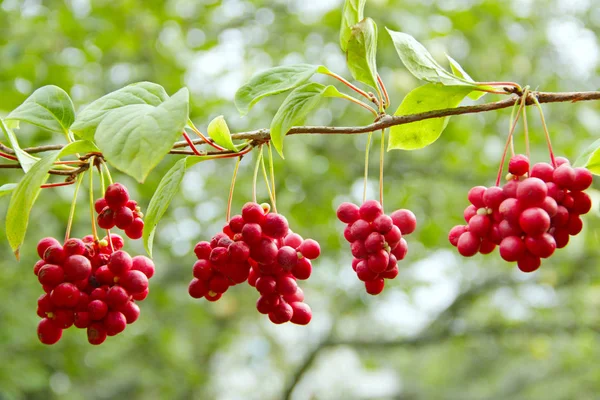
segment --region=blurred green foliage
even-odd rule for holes
[[[88,345],[84,333],[70,328],[57,345],[47,347],[37,342],[35,306],[41,289],[31,270],[36,260],[35,244],[42,236],[63,236],[73,188],[46,189],[34,208],[20,263],[13,259],[2,225],[0,236],[0,399],[279,399],[291,388],[293,399],[595,399],[600,391],[598,356],[600,291],[598,185],[591,190],[595,208],[585,219],[585,231],[531,275],[521,274],[494,255],[460,259],[446,240],[447,231],[461,220],[469,187],[493,184],[511,110],[502,111],[453,118],[439,142],[421,151],[386,153],[385,208],[411,208],[419,219],[419,230],[408,238],[410,250],[399,275],[379,297],[368,297],[350,267],[350,254],[333,210],[343,200],[360,201],[365,136],[298,135],[286,139],[286,161],[276,160],[278,211],[285,213],[294,231],[321,241],[323,251],[310,280],[301,283],[315,316],[309,327],[274,326],[255,310],[256,291],[246,286],[235,287],[216,304],[192,300],[186,292],[194,259],[191,249],[197,240],[209,238],[222,227],[233,160],[197,164],[187,172],[182,190],[157,230],[154,253],[157,271],[139,320],[98,348]],[[202,131],[214,116],[224,114],[233,132],[267,127],[283,96],[262,101],[244,118],[239,118],[232,101],[235,90],[255,72],[282,63],[303,62],[323,64],[335,72],[349,76],[338,44],[341,1],[213,1],[3,0],[0,4],[0,113],[4,117],[38,87],[52,83],[65,89],[79,108],[108,92],[142,79],[158,82],[171,94],[183,86],[191,88],[192,119]],[[598,89],[600,10],[592,1],[537,0],[375,0],[367,3],[365,14],[383,26],[413,34],[443,64],[448,52],[477,80],[510,80],[549,92]],[[597,135],[599,104],[583,103],[544,106],[556,153],[574,159]],[[391,93],[393,110],[417,83],[401,64],[387,35],[379,37],[378,68]],[[369,113],[333,98],[307,123],[351,126],[369,124]],[[167,157],[142,185],[114,172],[145,208],[161,177],[178,157]],[[236,211],[251,197],[251,156],[243,160],[234,199]],[[18,133],[23,147],[60,142],[61,137],[25,125]],[[548,160],[536,111],[529,109],[534,161]],[[81,236],[91,233],[85,197],[82,193],[73,234]],[[377,191],[377,152],[372,153],[371,198]],[[19,181],[21,173],[1,171],[0,184]],[[127,242],[130,253],[143,254],[141,242]],[[8,198],[3,196],[0,218],[4,222]],[[524,150],[521,134],[516,137],[517,151]],[[312,353],[307,371],[299,370]],[[261,200],[268,199],[261,185]]]

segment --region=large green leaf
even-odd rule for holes
[[[205,156],[199,157],[195,156],[191,156],[180,160],[164,175],[155,192],[148,206],[145,216],[145,221],[143,235],[144,246],[149,255],[152,257],[152,253],[154,236],[157,225],[169,206],[172,200],[178,192],[181,183],[187,168],[199,162],[210,159],[210,156]]]
[[[293,126],[302,124],[309,113],[316,108],[324,97],[344,97],[334,86],[325,86],[321,84],[312,82],[297,88],[290,93],[278,110],[271,123],[270,130],[271,140],[274,146],[283,158],[283,138]]]
[[[241,115],[246,115],[255,104],[264,97],[281,93],[295,88],[303,84],[317,72],[324,72],[328,70],[325,67],[316,65],[304,64],[296,64],[276,67],[266,70],[255,75],[235,93],[235,104]]]
[[[351,28],[352,33],[347,45],[347,63],[350,71],[355,80],[365,83],[378,91],[377,78],[376,53],[377,49],[377,27],[374,21],[370,18],[366,18]]]
[[[404,99],[394,115],[398,116],[425,112],[430,111],[457,107],[464,98],[471,92],[472,88],[459,86],[446,86],[439,84],[426,84],[411,91]],[[449,117],[441,117],[414,122],[406,124],[393,126],[390,131],[390,137],[388,150],[395,149],[413,150],[425,147],[437,140],[449,121]]]
[[[6,219],[6,233],[8,241],[18,260],[19,252],[20,247],[23,242],[28,225],[31,209],[37,198],[41,190],[40,186],[44,184],[48,177],[48,171],[51,169],[53,162],[62,157],[78,153],[98,152],[99,150],[92,142],[86,141],[77,141],[66,146],[60,151],[51,152],[35,164],[25,175],[13,191],[9,204]]]
[[[1,186],[0,187],[0,197],[2,197],[11,193],[16,188],[17,184],[13,183],[8,183],[10,184],[5,184]]]
[[[352,27],[364,19],[364,9],[366,0],[346,0],[344,4],[342,15],[340,31],[340,46],[343,52],[346,52],[349,40],[352,35]]]
[[[411,36],[405,33],[397,32],[387,29],[391,37],[397,52],[404,65],[413,75],[419,79],[434,83],[440,83],[452,86],[456,85],[461,86],[475,86],[474,84],[463,79],[456,77],[438,64],[424,46]]]
[[[33,156],[22,150],[14,133],[10,127],[0,118],[0,128],[14,151],[24,172],[27,173],[30,169],[39,159]],[[18,122],[14,122],[12,123],[18,124]]]
[[[187,88],[182,88],[170,98],[156,106],[145,104],[138,104],[128,105],[114,109],[105,116],[97,127],[95,135],[95,140],[107,161],[116,168],[142,182],[144,181],[148,174],[168,153],[174,143],[181,135],[188,119],[189,94]]]
[[[213,139],[217,144],[227,149],[237,152],[237,149],[234,144],[231,138],[231,134],[227,124],[223,116],[218,116],[212,120],[209,124],[207,129],[209,137]]]
[[[576,167],[584,167],[590,170],[594,175],[600,175],[600,139],[598,139],[589,146],[576,161],[573,165]]]
[[[462,67],[458,62],[450,56],[446,55],[450,64],[453,74],[459,78],[474,83],[476,88],[487,90],[492,90],[496,89],[492,86],[486,85],[477,85],[475,81],[471,77]],[[472,99],[476,100],[480,98],[487,93],[484,91],[474,90],[467,96]]]
[[[49,85],[40,88],[35,91],[18,107],[9,114],[5,119],[10,120],[27,122],[54,132],[68,134],[69,129],[75,118],[75,114],[73,104],[68,94],[62,89],[53,85]]]
[[[104,96],[90,104],[82,111],[78,114],[76,119],[71,128],[74,133],[80,137],[89,140],[93,140],[96,129],[106,115],[110,112],[126,106],[140,104],[153,106],[157,106],[168,99],[169,97],[162,86],[151,82],[139,82],[127,86]]]

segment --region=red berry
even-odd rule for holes
[[[79,290],[74,284],[70,283],[61,283],[53,289],[51,293],[50,298],[54,306],[59,307],[70,308],[74,308],[78,304],[79,298]]]
[[[517,189],[517,200],[525,207],[535,207],[540,206],[543,202],[547,195],[547,187],[544,181],[540,180],[542,179],[531,177],[533,178],[528,178],[521,182]]]
[[[536,270],[540,267],[541,263],[540,257],[535,256],[527,252],[518,260],[517,267],[523,272],[532,272]]]
[[[505,198],[502,188],[496,186],[492,186],[494,187],[487,188],[483,196],[483,201],[486,207],[493,209],[497,209]]]
[[[537,163],[532,167],[530,176],[538,178],[546,182],[553,182],[553,177],[554,167],[547,163]]]
[[[367,221],[363,219],[359,219],[352,224],[350,230],[352,236],[359,240],[364,240],[370,234],[372,230],[370,225]]]
[[[294,302],[300,302],[304,301],[304,294],[301,288],[299,287],[298,287],[295,293],[290,295],[284,295],[283,298],[286,302],[290,303],[290,304]]]
[[[544,200],[540,207],[546,211],[551,218],[556,215],[556,214],[558,210],[558,205],[556,201],[556,200],[549,196],[547,196]]]
[[[344,230],[344,238],[350,243],[358,239],[352,235],[351,229],[351,225],[347,225]]]
[[[275,293],[270,293],[272,294],[261,295],[257,301],[256,307],[259,312],[263,314],[267,314],[271,312],[278,305],[280,301],[280,296]]]
[[[374,200],[367,200],[360,206],[359,210],[359,214],[362,219],[368,222],[374,221],[377,217],[383,213],[383,209],[381,205],[378,201]]]
[[[318,258],[320,254],[320,248],[319,243],[312,239],[306,239],[301,245],[298,250],[302,253],[303,256],[307,258],[312,260]]]
[[[38,275],[38,279],[41,284],[49,286],[54,287],[65,281],[64,280],[64,271],[60,266],[52,264],[46,264],[39,269]]]
[[[357,264],[356,269],[357,277],[362,281],[370,281],[377,278],[378,275],[369,268],[367,264],[367,261],[363,260]]]
[[[95,210],[97,213],[101,213],[103,209],[109,206],[104,198],[100,198],[96,200],[94,206]]]
[[[114,252],[111,256],[107,265],[110,270],[114,275],[119,276],[124,274],[132,268],[133,263],[132,259],[128,253],[122,250]]]
[[[290,303],[293,313],[291,320],[292,323],[300,325],[307,325],[311,321],[312,317],[312,312],[309,306],[300,301]]]
[[[492,223],[487,215],[474,215],[470,220],[468,224],[468,228],[471,233],[480,237],[485,237],[489,233],[491,229]]]
[[[336,213],[339,220],[344,223],[350,224],[354,222],[360,218],[359,209],[357,205],[348,202],[344,202],[338,207]]]
[[[451,244],[456,247],[458,243],[459,238],[462,234],[468,230],[466,226],[461,225],[457,225],[452,228],[449,233],[448,238]]]
[[[581,191],[585,190],[590,187],[593,181],[593,176],[590,171],[584,168],[578,167],[579,168],[574,168],[575,178],[572,186],[572,190],[577,191]]]
[[[377,252],[370,254],[367,259],[367,265],[369,269],[375,273],[380,273],[385,271],[389,262],[389,253],[382,249]]]
[[[39,339],[41,343],[45,344],[50,345],[54,344],[58,342],[62,336],[62,329],[58,328],[50,319],[44,318],[39,323],[37,329],[37,334]]]
[[[198,242],[194,248],[194,252],[197,258],[199,259],[203,259],[208,260],[209,257],[212,250],[210,243],[205,241],[200,241],[202,242]]]
[[[92,300],[88,305],[87,309],[91,320],[93,321],[97,321],[101,320],[105,317],[108,312],[108,305],[104,301],[100,300]]]
[[[262,230],[261,226],[257,223],[246,223],[242,230],[242,238],[248,245],[253,246],[257,244],[261,241],[262,237]]]
[[[133,221],[125,230],[126,235],[131,239],[137,239],[141,238],[143,233],[144,223],[142,219],[138,217],[133,220]]]
[[[509,180],[503,187],[503,193],[506,198],[515,198],[516,196],[517,190],[520,183],[518,180]]]
[[[116,226],[121,229],[126,229],[132,223],[134,219],[134,215],[131,209],[125,206],[124,206],[114,211],[113,220]]]
[[[38,276],[39,272],[39,270],[47,263],[43,260],[38,260],[34,266],[33,271],[36,276]]]
[[[94,276],[97,282],[102,285],[110,285],[114,283],[114,280],[115,276],[106,265],[99,267],[94,274]]]
[[[398,227],[403,235],[411,234],[416,229],[417,221],[415,215],[409,210],[405,209],[401,209],[393,212],[391,215],[394,225]]]
[[[147,276],[143,272],[135,270],[130,270],[123,275],[120,280],[120,284],[126,289],[129,294],[134,294],[143,292],[147,289],[149,284]]]
[[[293,310],[291,306],[287,303],[281,300],[273,309],[268,315],[271,321],[276,324],[280,324],[288,322],[292,319],[293,314]]]
[[[510,223],[514,225],[518,225],[519,218],[521,213],[521,205],[516,198],[508,198],[500,204],[499,211],[504,218]]]
[[[295,293],[298,287],[295,279],[291,276],[287,276],[283,275],[278,277],[277,282],[277,290],[280,294],[285,295],[291,295]]]
[[[55,238],[49,237],[47,237],[40,240],[37,245],[37,251],[40,258],[44,258],[44,255],[47,249],[51,246],[60,246],[60,243]]]
[[[571,189],[575,181],[575,171],[571,166],[567,164],[563,164],[555,169],[553,173],[553,181],[562,188]]]
[[[406,241],[403,237],[399,242],[397,246],[392,250],[392,255],[396,257],[398,261],[399,260],[403,260],[405,257],[408,251],[408,246]]]
[[[92,322],[91,317],[89,312],[85,311],[79,311],[75,313],[74,318],[74,324],[77,328],[82,329],[84,329],[90,326]]]
[[[112,229],[115,225],[114,216],[114,212],[111,208],[107,207],[105,207],[100,213],[97,218],[98,225],[103,229]]]
[[[572,214],[569,218],[568,227],[569,233],[572,237],[580,233],[583,227],[583,223],[580,217],[577,215]]]
[[[392,229],[387,233],[384,236],[385,240],[391,248],[393,248],[399,243],[402,238],[401,228],[397,227],[399,226],[394,225]]]
[[[245,262],[249,258],[250,254],[250,248],[244,241],[233,242],[233,243],[229,245],[228,250],[228,254],[230,262]]]
[[[125,305],[129,301],[130,297],[129,293],[122,287],[117,285],[110,288],[107,293],[106,302],[108,306],[112,309],[118,309]]]
[[[263,295],[271,294],[275,292],[277,287],[277,281],[271,276],[264,276],[257,279],[255,284],[257,291]]]
[[[480,248],[479,250],[480,254],[490,254],[495,249],[496,245],[496,244],[487,238],[483,238],[481,242]]]
[[[529,159],[524,155],[519,154],[512,157],[509,162],[509,173],[514,174],[512,175],[520,176],[524,175],[529,172]]]
[[[216,293],[222,294],[222,293],[226,292],[230,285],[229,281],[225,276],[221,275],[214,275],[208,283],[209,291]]]
[[[556,242],[553,236],[548,233],[544,233],[539,236],[527,236],[525,239],[525,244],[529,252],[534,255],[543,258],[547,258],[551,256],[554,252],[556,248]]]
[[[558,228],[554,230],[553,236],[556,242],[556,247],[560,249],[560,248],[564,248],[568,243],[570,238],[569,231],[567,228]]]
[[[240,215],[236,215],[232,217],[231,218],[229,222],[229,227],[233,233],[241,233],[242,230],[245,223],[244,218]]]
[[[385,244],[385,239],[383,235],[378,232],[373,232],[365,239],[364,244],[365,250],[369,253],[374,253],[384,248]]]
[[[526,250],[525,244],[521,238],[516,236],[510,236],[503,239],[499,247],[499,251],[501,256],[505,261],[512,262],[519,260],[522,257]]]
[[[106,340],[107,334],[106,329],[102,323],[96,322],[98,323],[93,323],[87,328],[87,332],[88,342],[93,345],[98,345],[102,343]]]
[[[592,206],[591,198],[587,194],[583,192],[572,192],[571,195],[573,199],[573,206],[571,207],[571,211],[576,214],[580,215],[588,213],[591,210]]]
[[[140,271],[145,274],[148,279],[152,278],[155,272],[155,267],[153,261],[147,257],[140,255],[132,258],[132,265],[131,269]]]
[[[378,232],[382,234],[386,234],[387,233],[392,229],[394,225],[394,221],[391,217],[384,214],[380,214],[373,222],[372,225],[374,229]]]
[[[84,255],[86,252],[86,247],[84,242],[80,239],[72,238],[65,241],[63,248],[66,256],[79,255]]]
[[[269,213],[264,218],[261,224],[262,229],[264,234],[270,237],[277,239],[283,238],[287,234],[289,229],[289,225],[287,219],[283,215],[279,214]]]
[[[107,315],[103,321],[103,323],[106,329],[108,336],[113,336],[117,334],[122,332],[126,327],[127,321],[125,317],[121,312],[115,311],[110,311]]]
[[[284,245],[292,247],[293,249],[297,249],[302,243],[303,242],[303,238],[299,235],[295,233],[289,233],[284,239]]]
[[[460,254],[466,257],[470,257],[475,255],[479,250],[481,242],[480,238],[474,234],[470,232],[465,232],[460,236],[457,244],[457,248]]]
[[[543,209],[536,207],[532,208],[529,208],[522,212],[519,218],[519,225],[523,231],[527,234],[531,236],[541,235],[542,233],[547,232],[550,226],[550,218],[548,214]]]
[[[291,271],[295,278],[301,280],[305,280],[309,278],[312,272],[312,265],[309,259],[305,258],[302,258],[298,260],[297,264],[293,267]]]
[[[129,199],[129,195],[127,190],[125,186],[119,183],[115,183],[108,186],[106,190],[104,198],[105,198],[107,204],[111,209],[116,210],[124,206],[126,206]]]
[[[259,204],[251,202],[247,202],[242,208],[242,217],[246,223],[256,223],[260,224],[263,220],[265,216],[264,210]]]
[[[85,257],[81,255],[72,255],[66,259],[63,265],[63,269],[65,276],[65,280],[72,282],[79,281],[88,278],[90,275],[92,270],[92,266],[89,260]]]
[[[482,186],[477,186],[472,188],[471,188],[468,193],[468,199],[471,203],[473,205],[478,209],[482,207],[486,207],[484,202],[483,197],[487,189],[486,187]],[[404,230],[400,229],[405,233]]]
[[[207,281],[194,278],[190,283],[188,287],[188,292],[191,297],[196,298],[202,298],[208,291],[208,286]]]
[[[477,215],[477,207],[473,205],[468,205],[470,206],[466,207],[463,213],[464,218],[467,223],[468,223],[473,216]]]
[[[399,270],[397,265],[392,268],[387,270],[381,274],[381,277],[387,279],[393,279],[397,277],[399,273]]]
[[[385,285],[385,282],[383,278],[379,278],[369,281],[365,281],[365,286],[367,293],[372,295],[376,295],[380,294],[383,290]]]
[[[62,246],[60,245],[54,245],[47,248],[44,254],[43,258],[46,263],[51,264],[62,265],[66,257],[66,254]]]
[[[125,316],[127,325],[128,324],[130,324],[134,322],[138,319],[140,314],[140,310],[139,306],[132,301],[130,301],[122,308],[119,311]]]
[[[352,255],[357,258],[366,258],[368,253],[367,252],[363,241],[359,240],[355,240],[357,241],[352,242],[350,247]]]
[[[277,261],[286,271],[290,271],[294,267],[295,267],[298,262],[298,256],[297,251],[293,248],[289,246],[283,246],[278,250],[277,257]]]
[[[260,263],[269,263],[276,260],[278,250],[276,244],[271,240],[267,238],[262,238],[258,244],[254,245],[251,249],[251,258]]]

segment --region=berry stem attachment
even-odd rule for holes
[[[367,190],[368,179],[369,159],[369,154],[370,146],[372,138],[372,132],[369,132],[367,139],[367,141],[365,153],[365,160],[364,175],[363,196],[363,204],[366,200]]]
[[[2,152],[0,152],[0,157],[10,160],[14,161],[18,161],[18,158],[15,156]]]
[[[261,157],[261,161],[262,171],[269,197],[273,207],[273,212],[277,214],[277,210],[275,200],[270,186],[268,177],[264,160],[264,158],[265,157]],[[262,147],[261,149],[261,156],[262,156]]]
[[[549,151],[551,162],[555,169],[557,165],[556,162],[551,143],[549,132],[546,124],[544,115],[543,110],[540,103],[539,102],[537,96],[533,95],[532,97],[535,104],[539,111],[542,124],[546,139]]]
[[[500,81],[498,82],[494,81],[492,82],[476,82],[476,85],[497,86],[505,86],[514,87],[518,93],[522,92],[522,89],[520,85],[514,82],[504,82]],[[502,92],[504,93],[498,93],[501,94],[506,94],[506,92]],[[475,90],[479,90],[481,89],[477,89]]]
[[[185,140],[188,144],[190,148],[193,152],[195,155],[202,156],[203,156],[207,154],[198,150],[189,136],[184,130],[182,133]]]
[[[512,125],[513,124],[516,112],[519,107],[520,104],[517,100],[511,109],[511,113],[509,121],[509,132]],[[515,155],[514,142],[513,138],[512,137],[510,138],[511,144],[511,155],[513,156]]]
[[[241,162],[242,157],[238,157],[234,168],[228,199],[227,209],[226,214],[226,222],[230,222],[231,208],[232,202],[235,185],[240,162]]]
[[[94,195],[93,191],[94,187],[93,182],[93,168],[89,168],[89,195],[90,213],[92,229],[92,234],[95,242],[98,240],[98,235],[95,221],[94,208]],[[95,158],[93,155],[90,159],[90,165],[94,165]]]
[[[58,187],[67,186],[72,184],[76,182],[72,181],[65,181],[67,182],[63,182],[46,184],[41,185],[40,188],[43,189]]]
[[[522,102],[519,107],[515,118],[511,126],[509,133],[503,153],[500,164],[499,170],[496,181],[496,186],[499,186],[500,184],[503,168],[508,150],[510,144],[513,136],[514,131],[518,121],[521,114],[522,109],[524,108],[525,102]]]
[[[530,158],[530,148],[529,135],[527,118],[526,109],[528,108],[523,106],[523,117],[524,133],[525,141],[526,155],[529,160]],[[527,96],[529,95],[529,89],[530,88],[526,87],[523,94],[522,99],[522,104],[526,103]],[[527,172],[530,172],[531,168],[531,162],[530,164],[530,170]]]
[[[74,217],[75,213],[77,198],[80,187],[83,180],[82,175],[78,175],[77,177],[77,181],[69,213],[69,216],[67,222],[67,226],[65,236],[65,241],[67,241],[70,237],[71,230]]]
[[[383,175],[384,165],[385,143],[385,129],[381,129],[381,136],[380,159],[380,163],[379,186],[379,195],[381,207],[383,208]]]
[[[386,109],[388,108],[390,104],[390,100],[386,87],[381,78],[379,74],[377,74],[377,80],[379,85],[380,85],[384,98],[384,109]]]
[[[341,93],[341,97],[361,106],[362,107],[368,110],[377,118],[378,114],[376,110],[367,104],[351,96]]]
[[[270,171],[271,185],[273,193],[273,198],[275,202],[276,200],[276,195],[275,180],[274,165],[274,161],[273,157],[272,148],[270,145],[270,142],[267,142],[267,146],[269,154],[269,165]]]

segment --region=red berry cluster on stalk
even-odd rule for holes
[[[138,239],[142,237],[143,227],[144,227],[143,216],[136,201],[130,199],[126,186],[119,183],[115,183],[108,186],[105,193],[104,197],[95,201],[95,211],[99,213],[97,220],[99,226],[104,229],[111,229],[116,226],[118,228],[124,230],[126,235],[132,239]]]
[[[593,176],[586,168],[572,168],[567,159],[560,157],[556,158],[556,167],[544,162],[535,164],[530,170],[527,156],[517,155],[510,160],[507,181],[503,187],[496,186],[488,188],[481,186],[473,187],[467,195],[471,204],[465,209],[464,215],[467,225],[454,226],[448,235],[452,245],[456,246],[461,255],[469,257],[477,253],[486,254],[491,253],[498,245],[500,254],[504,260],[517,263],[518,268],[525,273],[537,270],[541,264],[541,259],[550,257],[556,249],[566,247],[570,236],[577,235],[582,230],[583,224],[580,216],[591,210],[591,198],[584,192],[592,183]]]
[[[342,203],[337,210],[337,216],[340,221],[347,224],[344,233],[345,239],[351,244],[350,248],[354,257],[352,267],[360,280],[364,282],[367,293],[374,295],[380,294],[384,290],[385,279],[394,279],[399,273],[397,262],[404,259],[408,251],[407,241],[402,236],[412,233],[416,228],[416,217],[410,210],[404,209],[395,210],[390,216],[384,214],[381,204],[374,200],[368,200],[360,206],[347,202]]]
[[[107,336],[113,336],[123,331],[127,324],[133,323],[139,316],[140,310],[136,302],[145,299],[148,294],[148,280],[153,276],[155,268],[152,260],[144,256],[132,257],[121,249],[125,243],[119,235],[111,234],[112,247],[107,238],[95,242],[92,236],[87,236],[82,239],[72,238],[67,240],[61,245],[56,239],[49,237],[40,240],[36,248],[41,259],[34,265],[34,271],[45,292],[38,300],[37,314],[41,319],[37,331],[39,340],[45,344],[54,344],[60,340],[63,330],[73,326],[82,329],[87,329],[88,342],[95,345],[103,343]]]
[[[268,203],[262,206],[250,201],[243,206],[241,215],[233,216],[221,232],[216,234],[210,242],[202,241],[195,246],[194,251],[198,259],[193,266],[193,278],[189,286],[189,294],[194,298],[205,298],[210,301],[217,301],[229,287],[247,281],[261,293],[256,305],[260,313],[267,314],[273,323],[280,324],[287,322],[303,325],[310,323],[312,315],[310,307],[303,302],[305,296],[295,281],[308,279],[312,271],[311,261],[320,255],[319,243],[311,239],[303,240],[301,236],[292,232],[285,217],[276,213],[270,213]]]

